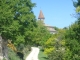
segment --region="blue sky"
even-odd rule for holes
[[[36,17],[37,18],[38,18],[40,10],[42,10],[43,13],[45,17],[45,22],[44,20],[45,24],[47,24],[53,26],[55,26],[59,28],[67,27],[76,21],[76,18],[72,17],[71,14],[75,14],[75,9],[73,5],[72,0],[32,0],[33,3],[36,3],[36,7],[34,8],[33,9],[34,13]]]

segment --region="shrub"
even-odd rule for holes
[[[8,56],[9,60],[20,60],[20,59],[14,51],[9,48],[8,49]]]

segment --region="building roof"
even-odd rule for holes
[[[45,24],[45,25],[49,31],[56,31],[53,26],[52,26]]]
[[[43,14],[41,9],[38,17],[38,19],[45,19],[44,15]]]
[[[57,31],[53,28],[49,28],[47,29],[51,32],[55,32]]]

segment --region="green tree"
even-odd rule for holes
[[[33,38],[32,39],[33,30],[36,26],[37,28],[35,16],[32,10],[32,9],[35,5],[35,3],[32,3],[31,0],[0,0],[0,34],[5,41],[4,42],[8,40],[8,39],[11,40],[12,40],[12,42],[17,48],[17,50],[22,51],[26,45],[31,43]],[[4,51],[6,55],[8,54]],[[6,47],[8,46],[6,45],[5,45]]]
[[[70,52],[70,54],[66,55],[68,57],[64,59],[68,59],[69,57],[69,60],[74,60],[75,59],[79,60],[80,56],[79,58],[80,53],[79,55],[80,50],[79,52],[80,48],[79,49],[80,45],[79,38],[79,34],[80,34],[78,29],[79,29],[78,21],[77,21],[73,24],[66,30],[65,37],[66,45],[65,43],[67,49],[68,47],[69,51],[67,51],[67,53]]]
[[[31,0],[13,0],[15,1],[11,0],[0,0],[0,34],[5,41],[4,42],[8,41],[8,39],[13,41],[11,42],[14,44],[18,51],[24,51],[22,50],[26,47],[25,46],[32,43],[32,39],[34,39],[32,37],[33,33],[33,29],[37,27],[35,16],[32,10],[32,9],[35,5],[35,3],[32,3]],[[4,52],[6,55],[7,58],[7,52],[4,51]],[[8,50],[6,48],[4,49]],[[6,46],[7,48],[7,45],[5,45]]]
[[[0,3],[0,33],[3,39],[8,40],[6,39],[11,39],[14,43],[15,45],[19,45],[21,43],[25,43],[25,44],[29,42],[27,41],[31,41],[31,33],[33,33],[33,29],[36,25],[36,20],[33,12],[32,9],[35,5],[35,4],[30,1],[32,0],[13,0],[15,1],[11,0],[1,0]]]
[[[80,60],[80,50],[79,52],[80,48],[79,49],[80,45],[80,38],[79,40],[80,34],[80,0],[77,0],[77,2],[74,1],[73,4],[74,2],[74,7],[76,8],[77,16],[77,21],[71,25],[69,27],[66,31],[65,36],[65,40],[66,44],[65,44],[67,49],[69,50],[66,50],[66,52],[65,59],[68,60],[66,59],[71,60]]]
[[[45,48],[44,53],[46,53],[49,59],[50,60],[63,60],[64,59],[65,51],[65,43],[64,36],[65,30],[63,29],[59,29],[57,34],[55,34],[46,41],[48,42],[45,42]]]
[[[51,35],[50,33],[44,25],[43,21],[39,20],[37,22],[37,28],[34,29],[33,37],[33,41],[38,45],[39,45],[43,46],[44,44]]]
[[[57,32],[59,29],[59,28],[55,26],[54,28]]]

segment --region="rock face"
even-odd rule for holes
[[[7,40],[6,39],[2,39],[2,49],[3,57],[7,60],[8,60],[8,51],[7,44]]]
[[[2,37],[0,35],[0,60],[3,60],[3,56],[2,47]]]
[[[2,38],[0,34],[0,60],[3,60],[4,57],[6,60],[8,60],[8,52],[7,45],[7,41],[3,39]]]

